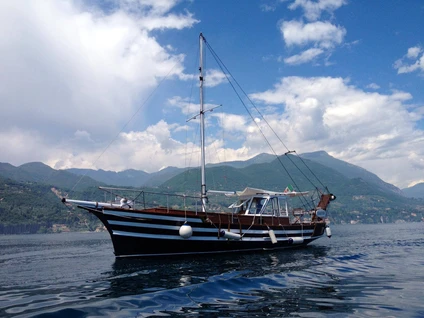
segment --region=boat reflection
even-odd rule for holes
[[[321,246],[309,246],[304,248],[282,252],[269,252],[234,255],[217,255],[209,256],[203,255],[186,257],[149,259],[116,259],[112,266],[112,271],[106,274],[110,283],[110,293],[106,297],[119,297],[131,295],[137,295],[159,291],[168,290],[211,282],[215,282],[236,276],[240,278],[265,278],[269,275],[283,275],[292,271],[302,271],[311,267],[311,263],[315,259],[325,258],[329,248]]]

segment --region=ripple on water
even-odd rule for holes
[[[109,240],[75,236],[75,246],[72,236],[47,236],[48,243],[27,245],[28,250],[18,242],[16,255],[0,249],[2,268],[8,275],[0,276],[0,316],[41,317],[58,316],[76,317],[99,316],[125,317],[132,316],[220,316],[243,317],[255,315],[315,317],[408,316],[420,317],[423,313],[421,302],[424,297],[422,286],[424,258],[422,252],[423,240],[418,231],[401,231],[394,241],[390,235],[396,227],[363,227],[333,227],[333,233],[337,240],[321,240],[308,248],[277,253],[259,253],[248,255],[205,257],[147,261],[143,260],[114,261]],[[43,236],[37,236],[35,240],[44,241]],[[26,238],[19,238],[20,243],[24,242]],[[6,244],[0,240],[0,248]]]

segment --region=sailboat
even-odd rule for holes
[[[199,197],[176,194],[163,193],[164,198],[160,201],[158,194],[140,191],[136,198],[130,199],[124,196],[106,202],[74,200],[64,197],[61,202],[74,205],[93,214],[102,222],[109,233],[113,243],[114,253],[117,258],[134,257],[146,257],[218,253],[249,252],[253,251],[276,250],[304,246],[325,235],[331,237],[331,231],[328,224],[327,208],[335,196],[326,189],[313,189],[318,194],[312,197],[309,191],[300,191],[289,186],[280,191],[271,191],[257,188],[247,187],[240,191],[215,191],[207,189],[205,169],[205,112],[203,100],[204,73],[203,64],[203,46],[207,39],[200,33],[200,65],[199,69],[200,109],[198,116],[200,120],[201,154],[201,180]],[[214,193],[223,195],[233,200],[233,203],[220,211],[208,207],[208,197]],[[101,187],[101,189],[113,194],[122,189]],[[295,207],[290,203],[294,198],[302,207]],[[146,198],[149,194],[155,198],[150,203]],[[183,203],[175,204],[179,198]]]

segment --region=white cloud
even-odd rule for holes
[[[346,30],[342,27],[333,25],[329,22],[325,22],[319,21],[305,24],[302,22],[293,20],[291,21],[285,21],[280,25],[280,30],[287,46],[295,46],[293,45],[301,46],[313,44],[317,47],[328,49],[342,43],[345,35],[346,35]]]
[[[175,96],[167,100],[169,104],[169,105],[177,108],[181,110],[181,111],[184,115],[193,116],[198,113],[200,108],[199,104],[192,103],[194,102],[188,98],[183,98],[179,96]]]
[[[245,117],[240,115],[225,113],[219,113],[215,114],[210,115],[219,119],[219,124],[222,129],[227,132],[245,132],[246,130],[246,123],[247,121]]]
[[[413,59],[417,58],[419,54],[424,50],[420,49],[422,48],[417,46],[418,47],[413,47],[409,48],[406,56],[409,58]]]
[[[199,114],[200,109],[200,105],[197,103],[193,103],[193,101],[188,98],[183,98],[179,96],[175,96],[169,99],[168,100],[168,104],[172,107],[174,107],[180,110],[182,114],[183,114],[189,117],[195,116]],[[206,111],[215,108],[220,105],[215,104],[205,103],[204,104],[204,110]]]
[[[205,80],[204,82],[206,87],[214,87],[219,85],[225,82],[227,82],[227,78],[226,75],[219,70],[213,69],[211,69],[206,71]]]
[[[126,11],[135,12],[139,12],[150,11],[149,13],[160,15],[166,14],[168,12],[180,1],[178,0],[123,0],[117,0],[121,3],[122,7],[126,9]]]
[[[273,106],[266,109],[275,110],[266,114],[265,119],[289,147],[299,153],[320,150],[325,150],[335,157],[358,165],[374,172],[386,181],[402,187],[415,182],[424,170],[423,160],[424,156],[424,132],[415,128],[415,123],[423,118],[422,110],[406,104],[412,97],[408,92],[395,91],[391,94],[383,94],[361,90],[342,78],[322,77],[312,78],[286,77],[276,84],[273,89],[250,95],[255,101]],[[123,133],[108,151],[108,156],[101,156],[99,160],[95,161],[101,152],[80,147],[72,155],[63,150],[69,147],[69,143],[58,150],[63,154],[61,161],[49,163],[58,167],[84,166],[114,170],[122,170],[129,167],[151,172],[170,165],[182,167],[198,165],[199,150],[197,129],[192,131],[194,142],[180,142],[173,136],[179,131],[188,128],[160,120],[143,131]],[[217,118],[219,126],[225,131],[226,142],[230,141],[231,147],[217,134],[207,139],[207,162],[220,162],[228,160],[244,160],[262,152],[270,152],[256,124],[260,127],[278,154],[284,153],[287,149],[282,145],[262,119],[251,123],[248,117],[235,114],[212,112],[208,118]],[[175,98],[174,104],[184,104],[184,99]],[[84,132],[78,132],[79,137],[90,137]],[[396,167],[396,173],[386,167]],[[90,145],[89,138],[86,138],[86,145]]]
[[[108,150],[108,156],[101,156],[101,150],[89,149],[79,151],[62,157],[62,159],[54,160],[50,160],[48,163],[58,169],[74,167],[83,167],[96,169],[101,168],[109,170],[120,171],[130,167],[151,172],[157,171],[165,165],[170,165],[169,156],[172,156],[172,165],[184,166],[185,159],[188,147],[191,148],[195,146],[190,143],[186,145],[172,138],[172,132],[181,129],[178,125],[166,123],[162,120],[155,124],[148,126],[146,130],[137,132],[133,131],[120,133],[118,138]]]
[[[84,7],[80,1],[59,1],[47,0],[39,2],[14,1],[0,3],[0,57],[2,61],[2,70],[0,74],[0,109],[2,116],[0,134],[15,144],[7,155],[2,154],[1,159],[17,164],[35,160],[48,161],[65,154],[52,150],[77,139],[86,141],[93,151],[105,146],[104,140],[109,140],[114,136],[140,105],[136,102],[143,99],[164,76],[184,78],[191,77],[183,72],[184,56],[162,46],[148,31],[154,29],[190,27],[197,22],[189,12],[182,14],[169,13],[177,1],[118,2],[115,8],[107,13],[96,7]],[[155,26],[144,26],[149,17],[156,19]],[[78,151],[78,145],[66,151]]]
[[[313,78],[289,77],[282,79],[273,89],[250,95],[256,101],[284,107],[284,114],[271,119],[273,126],[278,128],[283,140],[289,140],[290,145],[294,145],[298,153],[324,149],[338,158],[359,165],[376,173],[386,181],[400,185],[406,185],[416,179],[417,175],[415,171],[420,164],[415,158],[424,157],[424,134],[422,130],[414,129],[416,122],[423,118],[418,109],[408,111],[405,103],[413,97],[409,93],[396,91],[389,95],[363,91],[356,87],[349,85],[347,81],[340,78],[323,77]],[[387,170],[388,166],[397,167],[398,174],[394,174]],[[412,152],[417,155],[411,157]]]
[[[314,59],[318,56],[325,52],[321,49],[316,48],[312,48],[307,50],[306,50],[301,53],[284,59],[284,62],[287,64],[297,65],[309,62]]]
[[[167,16],[152,16],[144,18],[140,21],[139,25],[144,28],[150,31],[152,30],[159,29],[163,30],[164,29],[176,29],[180,30],[185,28],[190,27],[195,23],[199,22],[198,20],[194,19],[192,14],[188,13],[182,15],[177,15],[171,14]]]
[[[408,49],[407,54],[402,58],[394,62],[394,68],[398,70],[398,74],[409,73],[416,71],[419,71],[424,72],[424,51],[421,47],[417,46],[416,47],[412,47]],[[412,62],[408,61],[411,60],[416,60]]]
[[[380,87],[379,85],[375,83],[370,83],[372,84],[367,85],[367,89],[368,88],[376,90],[380,88]]]
[[[347,4],[347,0],[320,0],[316,1],[306,0],[295,0],[290,6],[289,4],[289,9],[294,10],[300,7],[304,10],[305,15],[307,19],[311,20],[315,20],[319,19],[323,11],[327,11],[327,12],[331,13],[343,5]]]

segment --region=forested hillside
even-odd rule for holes
[[[326,185],[329,191],[336,195],[337,199],[330,204],[329,212],[331,221],[335,223],[345,223],[416,222],[424,221],[424,199],[407,197],[400,194],[400,190],[393,186],[385,183],[376,176],[363,169],[335,159],[324,153],[313,153],[300,158],[283,156],[270,162],[270,156],[260,157],[250,161],[249,165],[238,162],[209,166],[206,170],[206,177],[208,181],[208,190],[225,190],[229,191],[242,190],[246,187],[253,187],[276,191],[281,191],[289,184],[299,191],[315,190]],[[90,231],[103,229],[100,222],[88,212],[66,206],[59,200],[66,195],[74,199],[101,201],[115,199],[110,195],[106,197],[97,187],[105,184],[86,176],[76,175],[68,171],[55,170],[41,163],[30,163],[17,167],[0,162],[0,234],[72,231]],[[200,169],[187,169],[169,168],[151,175],[153,183],[163,182],[155,189],[143,187],[144,191],[157,192],[182,193],[198,196],[200,177]],[[121,174],[101,171],[89,174],[93,177],[102,177],[104,181],[119,180],[120,185],[135,184],[134,176],[147,176],[131,170]],[[156,205],[174,204],[173,199],[167,199],[152,195]],[[306,168],[302,171],[292,168],[296,166]],[[419,185],[414,190],[419,194],[421,190]],[[289,177],[287,170],[293,171]],[[131,179],[126,182],[125,175]],[[284,164],[284,168],[280,165],[280,161]],[[84,174],[82,170],[77,174]]]
[[[20,182],[0,177],[0,234],[27,233],[34,233],[51,232],[55,226],[56,231],[79,230],[95,230],[99,225],[97,219],[89,214],[79,210],[70,209],[61,203],[59,196],[62,192],[50,185],[33,182]],[[91,191],[85,190],[88,196]]]

